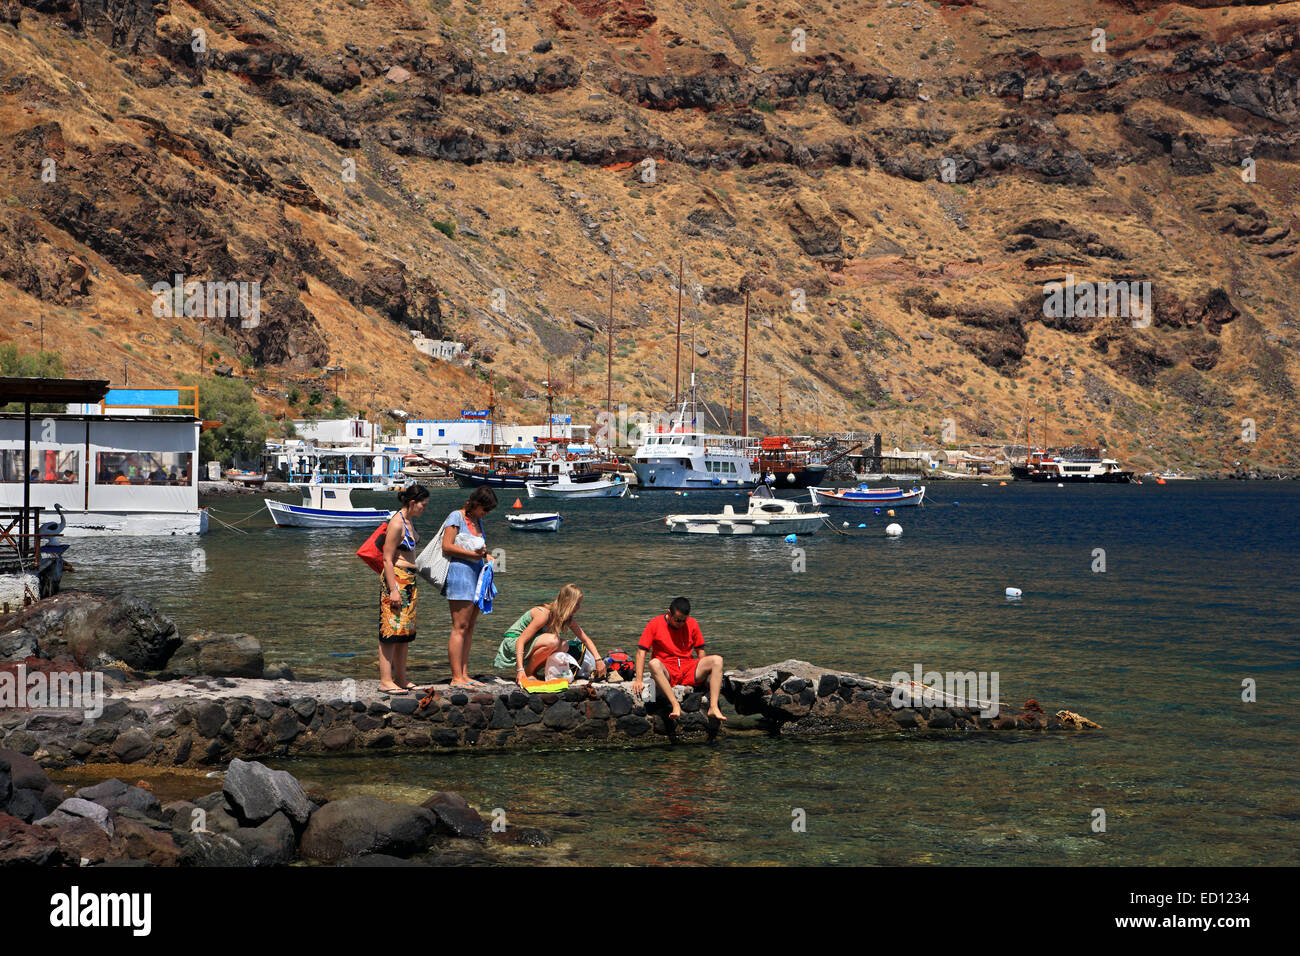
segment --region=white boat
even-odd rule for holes
[[[861,483],[857,488],[847,488],[811,487],[809,491],[812,504],[818,506],[831,506],[869,508],[919,506],[923,501],[927,486],[922,486],[905,491],[897,487],[883,488],[870,488]]]
[[[829,516],[822,512],[802,512],[797,502],[775,498],[766,486],[759,486],[750,497],[747,510],[743,513],[736,513],[731,505],[725,505],[721,514],[687,515],[668,515],[664,522],[672,532],[723,535],[762,535],[813,534]]]
[[[337,487],[345,486],[370,490],[385,490],[403,488],[412,478],[403,474],[405,455],[394,447],[372,448],[359,447],[319,448],[308,442],[296,442],[271,450],[270,444],[264,458],[268,471],[287,472],[287,481],[294,484],[320,484]]]
[[[191,414],[118,414],[106,411],[114,406],[148,408],[182,407],[176,389],[110,389],[102,405],[69,405],[70,413],[43,413],[33,421],[30,437],[32,460],[30,467],[23,462],[23,415],[0,414],[0,509],[23,505],[23,475],[30,477],[30,506],[50,511],[61,508],[65,522],[62,537],[185,535],[206,533],[209,522],[207,509],[199,507],[196,465],[202,421]]]
[[[343,486],[333,487],[321,484],[303,486],[303,498],[301,506],[297,506],[270,499],[265,500],[265,504],[275,524],[282,527],[329,528],[361,527],[374,528],[377,524],[390,518],[394,512],[389,510],[356,508],[351,501],[351,487]]]
[[[575,483],[562,481],[548,484],[530,481],[525,485],[529,498],[619,498],[625,496],[630,484],[622,480],[600,480],[592,482]]]
[[[511,528],[522,531],[540,531],[555,532],[559,530],[562,517],[557,513],[527,513],[525,514],[510,514],[506,516],[506,521]]]
[[[692,374],[689,396],[672,418],[670,426],[662,427],[648,435],[635,452],[631,460],[641,490],[718,489],[754,488],[762,482],[762,474],[753,466],[760,453],[758,441],[744,437],[703,432],[696,427],[695,381]]]

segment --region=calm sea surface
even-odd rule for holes
[[[505,549],[496,613],[479,620],[470,672],[486,673],[502,632],[523,610],[573,581],[586,593],[581,619],[602,652],[634,646],[643,624],[677,594],[689,595],[709,646],[732,667],[797,658],[880,677],[911,669],[997,671],[1002,700],[1081,712],[1105,727],[1089,734],[904,737],[802,741],[737,736],[713,745],[524,753],[440,753],[285,761],[279,764],[324,791],[417,800],[433,789],[456,789],[485,812],[502,807],[513,824],[542,826],[557,840],[548,851],[520,851],[519,862],[1185,864],[1260,865],[1300,862],[1300,723],[1300,483],[1185,482],[1097,487],[932,483],[923,509],[898,509],[903,538],[885,538],[886,516],[835,514],[852,522],[846,537],[825,531],[799,541],[807,570],[795,572],[793,547],[781,541],[669,535],[660,520],[669,512],[715,511],[745,499],[725,494],[643,494],[638,500],[533,503],[566,517],[560,534],[512,533],[498,511],[487,519],[489,548]],[[205,502],[224,523],[201,539],[75,541],[67,587],[126,587],[154,601],[186,633],[198,628],[250,632],[262,639],[268,663],[284,661],[300,676],[375,677],[378,580],[353,554],[366,533],[275,529],[258,497],[219,497]],[[425,588],[411,674],[417,682],[446,679],[447,605]],[[425,540],[467,493],[438,489],[418,527]],[[387,507],[391,496],[356,493],[356,503]],[[1246,679],[1256,683],[1258,702],[1241,701]],[[806,814],[806,833],[791,830],[797,809]],[[1097,808],[1105,812],[1105,833],[1092,832]],[[1007,585],[1023,589],[1020,602],[1004,598]],[[1104,548],[1105,573],[1091,570]]]

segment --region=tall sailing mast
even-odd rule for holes
[[[611,262],[610,270],[609,312],[608,327],[607,362],[607,403],[606,412],[608,417],[612,412],[612,356],[614,315],[613,311],[614,301],[614,268]]]
[[[677,312],[676,345],[673,406],[676,406],[680,397],[679,382],[682,300],[683,285],[684,255],[679,260],[679,274]]]
[[[749,291],[746,289],[744,320],[744,350],[742,380],[742,437],[748,438],[748,349],[749,327]]]

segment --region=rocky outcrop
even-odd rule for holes
[[[374,853],[405,857],[428,849],[437,824],[434,814],[424,808],[395,804],[370,796],[359,796],[331,802],[314,813],[303,835],[301,850],[305,858],[333,862]]]
[[[119,663],[139,671],[157,671],[165,666],[173,653],[182,643],[174,624],[146,601],[128,594],[99,594],[91,592],[65,591],[57,595],[0,619],[0,661],[21,661],[30,657],[74,661],[83,668],[98,669]]]
[[[227,634],[208,631],[198,631],[187,637],[166,665],[166,674],[176,677],[205,675],[213,677],[262,677],[265,669],[263,650],[259,640],[250,634]]]

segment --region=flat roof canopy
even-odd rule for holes
[[[86,380],[55,378],[0,377],[0,405],[12,402],[58,402],[87,404],[100,402],[110,389],[107,380]]]

